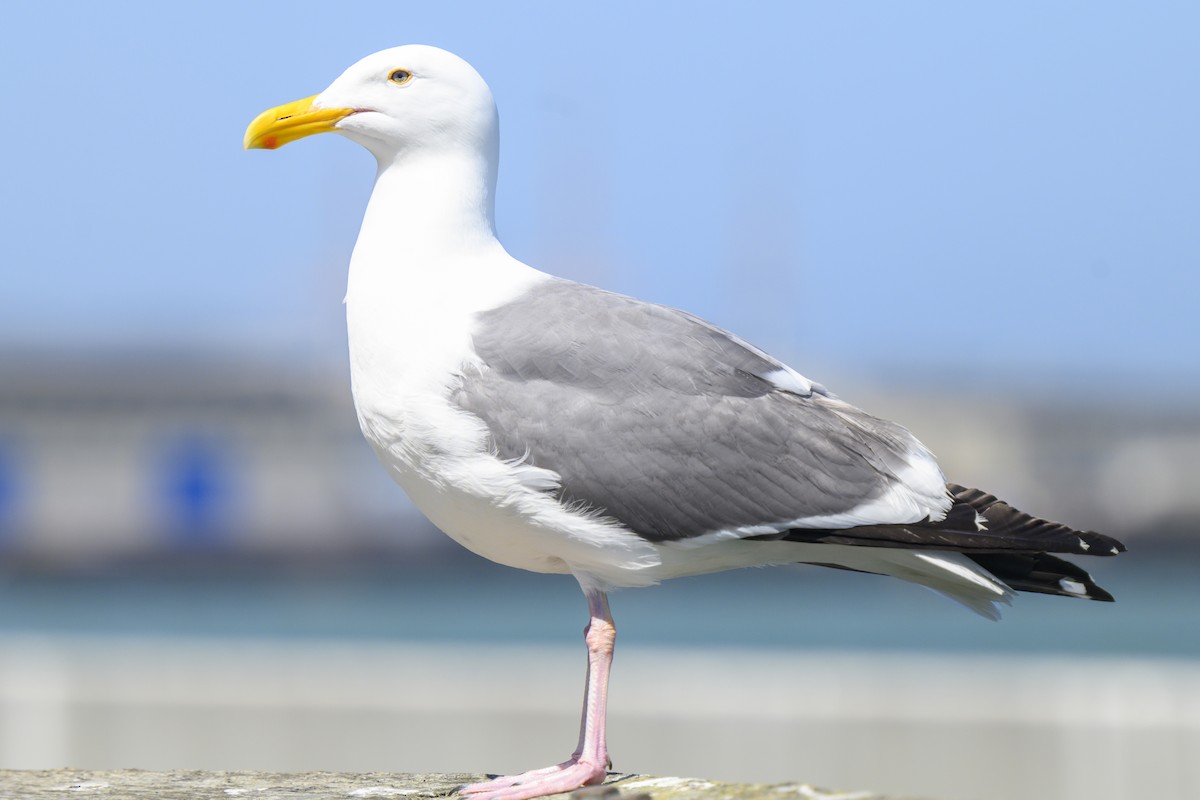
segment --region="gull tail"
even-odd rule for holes
[[[957,552],[956,567],[966,563],[1012,590],[1112,602],[1113,596],[1095,583],[1087,571],[1051,553],[1111,556],[1126,550],[1119,540],[1094,532],[1078,530],[1027,514],[982,491],[953,484],[946,486],[954,504],[943,520],[894,525],[875,525],[841,529],[793,529],[764,538],[798,542],[903,550],[919,553],[938,552],[941,558]],[[917,580],[974,607],[971,603],[940,586]]]

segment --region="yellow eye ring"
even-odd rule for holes
[[[411,72],[403,69],[396,69],[391,72],[388,77],[389,81],[398,85],[403,85],[409,82],[413,76]]]

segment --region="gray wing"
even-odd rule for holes
[[[775,531],[799,519],[838,516],[879,498],[899,484],[915,453],[929,455],[906,429],[851,407],[735,337],[689,314],[557,278],[543,283],[513,302],[478,315],[473,346],[484,366],[464,374],[452,400],[486,422],[499,457],[523,461],[560,474],[562,485],[553,491],[566,503],[584,506],[612,517],[651,541],[679,540],[718,530],[745,529],[747,534]]]

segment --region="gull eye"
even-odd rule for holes
[[[396,69],[389,74],[388,80],[398,85],[403,85],[412,79],[412,73],[403,69]]]

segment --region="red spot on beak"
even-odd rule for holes
[[[269,136],[263,139],[262,146],[266,149],[271,149],[269,150],[277,149],[278,145],[277,137],[273,136]]]

